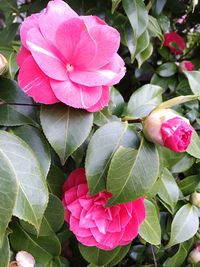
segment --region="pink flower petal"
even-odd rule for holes
[[[137,217],[137,213],[135,212],[132,213],[132,218],[126,226],[124,230],[124,233],[122,239],[124,241],[130,241],[134,239],[138,234],[139,228],[139,222]]]
[[[31,55],[29,51],[23,46],[22,46],[18,54],[16,59],[18,66],[21,66],[23,63],[27,58],[27,57]]]
[[[107,231],[112,233],[113,232],[120,232],[122,229],[121,224],[121,220],[119,219],[122,219],[118,216],[115,216],[115,218],[113,218],[113,220],[109,222],[109,224],[107,228]]]
[[[63,192],[67,191],[68,189],[72,189],[71,188],[80,184],[86,184],[85,169],[83,168],[79,168],[71,172],[64,184],[63,187]]]
[[[27,39],[26,43],[35,60],[43,72],[48,76],[57,80],[66,80],[68,76],[65,64],[62,62],[58,53],[55,48],[46,41],[38,29],[34,28],[27,33]]]
[[[98,25],[106,25],[105,21],[104,21],[98,17],[96,16],[88,15],[90,16],[80,16],[80,17],[86,24],[89,28],[91,28]]]
[[[79,225],[79,219],[78,221],[75,217],[71,216],[70,219],[70,230],[77,234],[78,236],[83,237],[87,237],[91,236],[91,232],[90,229],[81,228]]]
[[[80,67],[78,68],[83,68],[89,65],[91,61],[95,58],[97,47],[96,49],[96,44],[92,37],[91,37],[85,24],[80,18],[74,18],[65,22],[58,28],[56,36],[55,44],[65,58],[68,64],[72,65],[74,67],[72,68]]]
[[[63,1],[59,0],[55,0],[53,1],[49,1],[49,2],[45,11],[40,17],[38,21],[42,34],[45,38],[47,40],[53,43],[55,42],[56,33],[59,26],[65,21],[74,17],[79,17],[76,13],[68,4]]]
[[[82,211],[82,207],[81,207],[79,202],[76,198],[76,200],[67,206],[68,210],[72,213],[70,214],[77,219],[81,218],[80,217],[81,211]]]
[[[145,206],[144,205],[144,198],[140,198],[138,199],[133,202],[132,201],[132,206],[134,210],[137,215],[138,221],[140,225],[144,220],[146,216]]]
[[[116,54],[120,44],[120,37],[119,32],[115,29],[107,25],[98,25],[89,29],[89,31],[91,35],[96,42],[97,46],[97,52],[96,56],[91,64],[89,64],[88,68],[91,69],[98,69],[109,63],[113,56]]]
[[[48,77],[43,74],[43,73],[37,65],[32,57],[33,56],[28,56],[26,60],[23,63],[20,69],[18,77],[18,81],[20,86],[24,92],[28,95],[33,97],[36,102],[39,102],[47,104],[52,104],[58,102],[58,100],[55,96],[51,88]]]
[[[104,107],[108,106],[108,105],[110,98],[110,92],[108,87],[106,86],[102,86],[102,93],[101,97],[98,102],[94,105],[87,109],[87,111],[92,112],[96,112],[103,109]]]
[[[53,90],[57,98],[62,102],[66,104],[75,108],[82,108],[87,109],[96,104],[97,103],[101,96],[102,91],[102,87],[101,86],[97,87],[88,87],[80,85],[73,83],[69,80],[62,82],[51,80],[50,82]]]

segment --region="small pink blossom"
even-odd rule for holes
[[[181,72],[186,71],[193,71],[194,70],[194,66],[192,62],[190,61],[185,60],[183,61],[179,64],[179,68]]]
[[[151,113],[146,119],[144,123],[144,133],[148,140],[166,147],[176,152],[185,152],[188,147],[191,141],[193,129],[188,120],[169,109],[161,109]]]
[[[176,23],[181,24],[185,24],[186,22],[187,15],[186,14],[184,15],[177,20]]]
[[[109,26],[102,20],[95,16],[79,16],[63,1],[59,0],[49,1],[46,9],[42,12],[38,13],[26,18],[21,27],[20,32],[22,47],[18,55],[17,61],[20,68],[18,78],[19,84],[24,92],[33,98],[37,102],[48,104],[52,104],[60,101],[75,108],[82,108],[92,112],[97,111],[108,105],[109,99],[109,87],[117,83],[121,80],[125,73],[124,61],[117,53],[120,43],[120,36],[117,30]]]
[[[35,260],[31,254],[25,251],[21,251],[16,254],[16,258],[17,266],[20,267],[34,267],[35,263]]]
[[[169,32],[164,35],[164,41],[163,45],[168,47],[170,49],[171,53],[178,54],[176,55],[181,55],[183,54],[183,50],[185,50],[186,46],[184,39],[178,34],[175,32]]]
[[[107,192],[103,192],[99,193],[94,196],[90,196],[88,192],[88,188],[85,173],[85,171],[83,168],[77,169],[72,172],[65,183],[63,189],[63,202],[65,210],[65,220],[68,222],[70,229],[75,235],[79,242],[87,246],[95,246],[104,250],[111,250],[118,246],[128,244],[138,235],[139,227],[145,218],[145,212],[144,199],[142,198],[128,203],[120,204],[107,208],[106,207],[106,202],[111,196],[111,194]]]
[[[188,258],[188,262],[192,264],[195,264],[200,262],[200,243],[196,244],[196,246],[190,253]]]

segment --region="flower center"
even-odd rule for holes
[[[66,66],[67,72],[71,72],[75,69],[74,68],[71,64],[67,64]]]

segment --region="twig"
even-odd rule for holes
[[[151,249],[153,257],[154,262],[154,266],[157,267],[158,266],[157,263],[155,255],[152,244],[151,247]]]
[[[143,121],[143,119],[141,118],[135,118],[126,117],[122,118],[122,121],[124,121],[132,123],[142,123]]]

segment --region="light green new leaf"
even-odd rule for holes
[[[117,264],[128,252],[130,248],[130,245],[124,246],[120,246],[112,250],[106,251],[99,249],[95,247],[88,247],[83,245],[79,243],[79,249],[83,257],[84,257],[86,261],[95,265],[100,266],[111,267]]]
[[[150,42],[148,46],[144,51],[143,51],[139,54],[136,55],[136,59],[138,63],[138,68],[140,68],[143,63],[152,55],[153,51],[153,46]]]
[[[0,166],[4,171],[1,175],[1,180],[4,184],[3,188],[10,194],[15,190],[17,191],[17,195],[16,202],[15,199],[15,193],[11,196],[14,200],[10,200],[9,208],[10,213],[13,205],[13,201],[15,202],[15,206],[12,214],[26,221],[35,226],[38,231],[47,205],[48,199],[48,192],[47,187],[44,176],[37,158],[36,158],[34,153],[28,145],[21,139],[15,136],[4,131],[0,131],[0,150],[1,156],[6,164]],[[6,198],[2,198],[1,201],[2,201],[1,205],[2,209],[7,207]],[[13,184],[14,188],[11,185],[11,188],[6,190],[4,187],[8,184],[8,180]],[[4,172],[7,175],[4,178]],[[6,173],[4,168],[6,167]],[[14,186],[15,183],[18,186]],[[15,181],[13,182],[13,177]]]
[[[146,29],[148,24],[148,13],[144,3],[140,0],[122,0],[123,6],[123,7],[125,11],[133,29],[135,38],[137,39]]]
[[[146,31],[142,33],[142,35],[138,38],[137,42],[137,46],[136,50],[135,55],[142,53],[149,45],[150,41],[150,37],[148,31]]]
[[[108,205],[110,206],[121,203],[132,201],[137,199],[142,196],[152,187],[158,176],[159,168],[159,159],[157,151],[154,145],[148,142],[144,139],[142,139],[139,149],[137,150],[130,148],[119,147],[119,148],[114,155],[109,168],[107,182],[107,191],[112,192],[112,197],[108,201]]]
[[[127,118],[129,116],[137,118],[138,117],[143,117],[148,115],[156,106],[162,102],[162,96],[163,90],[160,86],[148,84],[141,87],[134,92],[131,97],[128,103],[126,114]]]
[[[92,137],[90,141],[86,155],[86,161],[85,165],[86,169],[86,175],[90,191],[90,194],[95,194],[103,190],[105,190],[106,186],[106,181],[105,181],[110,162],[115,152],[120,145],[127,147],[132,147],[137,148],[138,144],[138,138],[136,133],[129,128],[127,123],[119,122],[112,122],[105,125],[98,129]]]
[[[161,242],[161,230],[159,220],[159,216],[155,205],[150,201],[145,199],[146,215],[146,217],[142,225],[140,226],[139,235],[147,242],[154,245],[159,245]]]
[[[174,209],[179,197],[179,189],[177,184],[174,178],[171,173],[171,172],[168,171],[168,169],[164,168],[161,175],[159,183],[159,189],[158,194],[161,199],[170,207],[170,212],[174,213]]]
[[[192,193],[196,190],[197,187],[197,190],[199,186],[197,185],[200,185],[200,176],[198,175],[191,175],[193,176],[189,176],[180,181],[178,184],[181,190],[184,195],[188,195]]]
[[[200,94],[200,72],[198,71],[184,71],[184,73],[186,76],[189,82],[190,87],[193,93],[196,94]]]
[[[6,234],[3,241],[2,246],[0,249],[0,261],[1,267],[7,267],[9,266],[10,258],[10,249],[9,242],[7,234]]]
[[[176,214],[172,222],[171,229],[171,233],[170,240],[167,246],[168,247],[170,247],[179,243],[186,241],[195,235],[198,230],[199,225],[199,221],[198,214],[196,208],[190,204],[186,204],[180,208]]]
[[[166,108],[164,109],[170,108],[177,105],[185,103],[191,101],[195,100],[200,98],[200,95],[188,95],[184,96],[179,96],[166,101],[160,104],[157,108]]]
[[[197,131],[193,131],[192,138],[191,142],[186,151],[188,152],[186,153],[188,153],[194,157],[200,159],[200,138],[196,132]]]
[[[65,105],[57,104],[52,106],[43,106],[41,110],[40,117],[41,122],[43,130],[49,142],[59,156],[63,165],[68,157],[83,143],[88,136],[91,130],[93,123],[93,114],[82,110],[76,109],[71,108]]]
[[[159,24],[156,18],[155,18],[150,15],[149,14],[148,26],[148,30],[151,36],[156,37],[158,37],[162,42],[163,38],[163,35]]]

